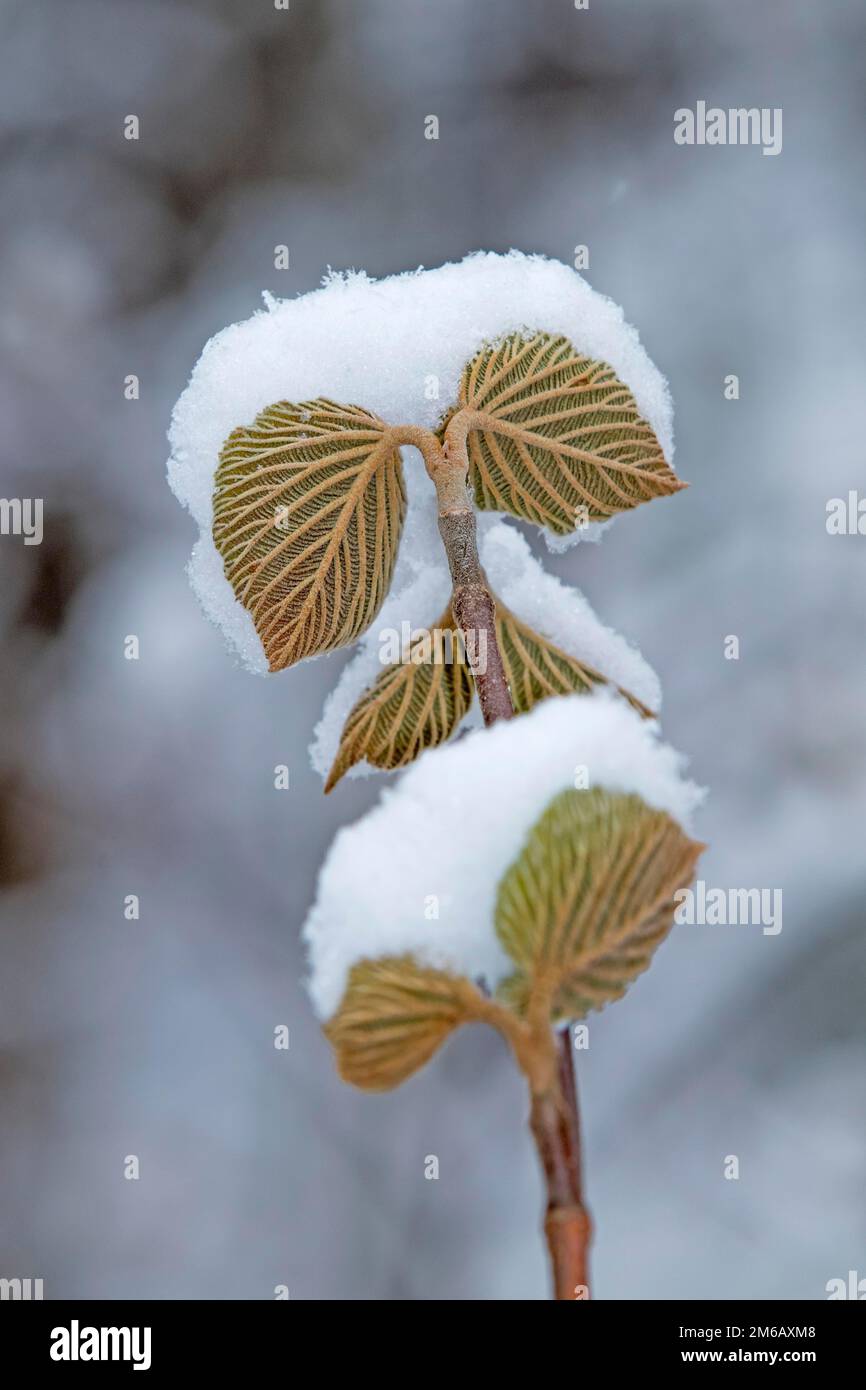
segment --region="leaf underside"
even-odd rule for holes
[[[361,408],[319,399],[295,405],[284,401],[264,409],[251,427],[234,430],[223,447],[215,479],[213,536],[235,595],[251,614],[273,672],[311,656],[338,648],[354,641],[373,622],[390,584],[407,503],[398,448],[391,444],[385,423]]]
[[[471,483],[478,508],[509,513],[565,536],[589,521],[599,521],[685,486],[668,465],[653,430],[641,415],[631,393],[609,365],[578,352],[565,337],[539,333],[527,338],[517,333],[482,349],[464,369],[457,405],[478,413],[467,439]]]
[[[375,1091],[389,1089],[401,1083],[424,1065],[453,1030],[473,1017],[472,1000],[476,992],[470,981],[433,968],[422,967],[409,956],[364,960],[353,966],[340,1008],[324,1029],[335,1051],[338,1070],[343,1079],[360,1088]]]
[[[450,607],[432,628],[413,635],[405,661],[387,665],[372,685],[364,691],[348,716],[342,732],[338,751],[324,789],[328,793],[350,767],[363,760],[382,770],[393,770],[412,762],[422,751],[448,740],[469,710],[473,696],[473,683]]]
[[[553,1019],[576,1019],[622,996],[632,981],[650,965],[654,951],[671,928],[675,906],[674,894],[691,882],[702,845],[691,840],[668,813],[651,808],[639,797],[596,788],[584,791],[568,790],[555,797],[533,828],[524,847],[499,884],[496,912],[496,935],[519,969],[500,988],[501,996],[521,1013],[536,990],[548,995]]]

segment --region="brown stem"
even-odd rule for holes
[[[432,431],[418,426],[405,425],[390,427],[386,441],[394,445],[408,444],[417,448],[423,456],[426,469],[436,488],[440,530],[452,579],[452,611],[461,635],[476,688],[485,724],[511,717],[514,712],[495,629],[495,603],[479,560],[477,548],[475,512],[468,486],[468,463],[466,436],[472,417],[470,411],[457,411],[447,427],[443,445]]]
[[[485,724],[512,717],[514,711],[495,628],[495,602],[479,560],[474,506],[468,486],[468,464],[464,412],[458,412],[447,427],[441,460],[432,473],[439,506],[439,527],[452,579],[452,610],[463,639]]]
[[[570,1028],[559,1034],[557,1085],[543,1094],[533,1094],[530,1124],[545,1177],[548,1195],[544,1227],[552,1268],[555,1299],[563,1302],[589,1299],[589,1247],[591,1236],[591,1221],[583,1201],[580,1127]]]
[[[495,604],[479,562],[474,513],[468,508],[464,510],[439,513],[439,528],[448,559],[453,584],[451,604],[455,620],[462,636],[485,724],[512,717],[513,707],[495,629]]]
[[[592,1225],[582,1197],[580,1123],[572,1053],[570,1028],[562,1031],[553,1054],[547,1004],[528,1025],[517,1025],[516,1054],[531,1084],[530,1124],[548,1189],[544,1228],[552,1267],[555,1299],[572,1301],[589,1297],[588,1252]],[[394,431],[395,442],[412,444],[420,450],[437,491],[440,530],[453,582],[452,609],[466,648],[485,724],[513,716],[514,711],[495,628],[495,603],[478,556],[474,507],[468,485],[467,433],[473,421],[469,411],[457,411],[446,428],[444,448],[431,432],[407,426]]]

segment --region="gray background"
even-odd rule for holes
[[[675,392],[679,468],[692,490],[621,519],[603,542],[548,562],[646,653],[665,683],[664,731],[713,791],[698,829],[712,845],[701,872],[710,885],[784,889],[784,929],[680,927],[627,999],[594,1020],[590,1052],[579,1055],[598,1297],[823,1298],[826,1280],[866,1269],[864,1086],[864,538],[827,535],[825,502],[864,483],[865,10],[859,0],[595,0],[581,13],[566,0],[328,0],[276,13],[270,1],[8,0],[0,6],[2,495],[44,497],[47,531],[41,548],[1,537],[0,904],[0,1276],[44,1277],[47,1297],[268,1297],[284,1282],[295,1299],[543,1298],[539,1184],[518,1079],[495,1036],[469,1030],[400,1093],[370,1099],[339,1084],[303,992],[298,930],[333,830],[368,806],[381,783],[347,784],[325,802],[305,757],[310,733],[341,656],[263,681],[239,671],[197,609],[183,572],[195,530],[164,484],[167,417],[207,336],[258,307],[261,289],[288,296],[313,288],[328,265],[385,273],[511,245],[571,260],[576,243],[590,246],[590,283],[622,303]],[[673,112],[696,102],[784,108],[784,151],[674,146]],[[291,765],[292,791],[273,791],[275,763]],[[125,894],[141,895],[141,921],[123,920]],[[274,244],[290,245],[291,270],[273,270]],[[123,376],[140,375],[141,400],[124,401]],[[292,1030],[288,1054],[271,1046],[276,1023]],[[141,119],[138,143],[121,138],[126,113]],[[123,660],[125,634],[140,636],[141,660]],[[723,376],[740,375],[740,401],[724,400]],[[139,1155],[141,1180],[123,1180],[124,1155]],[[425,115],[440,116],[440,141],[423,139]],[[725,635],[740,636],[740,661],[723,659]],[[722,1178],[726,1154],[739,1155],[740,1181]],[[440,1181],[424,1181],[426,1154],[439,1156]]]

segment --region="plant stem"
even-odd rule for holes
[[[452,580],[452,611],[463,640],[485,724],[513,717],[514,711],[496,633],[494,601],[478,556],[475,511],[466,481],[466,469],[449,457],[435,477],[439,507],[438,526],[447,557]]]
[[[530,1124],[545,1177],[548,1197],[544,1227],[552,1268],[555,1299],[563,1302],[589,1299],[589,1247],[591,1236],[591,1221],[583,1202],[580,1122],[572,1052],[571,1032],[568,1028],[562,1031],[557,1041],[557,1086],[543,1093],[533,1094]]]
[[[462,636],[485,724],[512,717],[514,712],[495,629],[495,605],[478,558],[474,512],[467,510],[439,513],[439,528],[448,559],[453,584],[451,604],[455,620]]]
[[[393,427],[389,435],[396,444],[411,444],[422,453],[427,471],[437,489],[438,523],[452,578],[452,611],[462,638],[485,724],[512,717],[514,712],[495,629],[495,603],[480,563],[477,547],[475,511],[468,485],[468,460],[466,448],[467,422],[461,410],[449,423],[443,446],[432,432],[415,426]]]
[[[447,425],[444,449],[429,431],[402,429],[400,441],[418,446],[437,491],[439,528],[452,577],[452,610],[464,641],[485,725],[514,716],[514,711],[495,628],[495,602],[481,566],[477,548],[475,511],[468,485],[467,432],[471,422],[468,412],[459,411]],[[530,1125],[546,1183],[547,1199],[544,1228],[551,1263],[555,1299],[572,1301],[589,1297],[588,1253],[592,1223],[583,1204],[580,1128],[570,1029],[563,1030],[556,1041],[556,1064],[538,1090],[530,1078],[531,1098]],[[554,1043],[545,1011],[541,1048],[545,1054]]]

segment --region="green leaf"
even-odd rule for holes
[[[215,481],[213,534],[228,579],[241,603],[251,612],[272,672],[354,641],[374,620],[391,582],[406,504],[400,456],[385,423],[361,408],[318,399],[297,405],[283,402],[264,409],[252,427],[235,429],[222,448]]]
[[[473,697],[473,684],[450,607],[433,627],[413,636],[405,662],[386,666],[372,685],[363,692],[348,716],[342,732],[338,752],[324,789],[328,793],[351,766],[363,760],[378,768],[392,770],[410,763],[424,750],[448,740],[468,711]]]
[[[550,696],[590,692],[598,686],[608,684],[607,679],[593,667],[574,658],[537,633],[508,610],[500,601],[496,599],[496,632],[515,712],[525,713],[541,700]],[[618,690],[643,717],[653,717],[650,710],[626,690],[617,686]]]
[[[653,953],[672,926],[676,892],[692,882],[696,861],[704,846],[688,838],[671,815],[648,806],[640,797],[597,788],[583,791],[568,790],[555,797],[531,831],[526,844],[499,884],[495,928],[503,946],[519,968],[499,991],[512,1007],[524,1012],[533,996],[549,1001],[551,1015],[555,1020],[576,1019],[622,996],[632,981],[650,965]]]
[[[343,1079],[363,1089],[376,1091],[393,1088],[421,1068],[455,1028],[481,1015],[485,1003],[469,980],[438,970],[420,966],[410,955],[361,961],[352,968],[340,1008],[324,1029],[335,1051],[338,1070]]]
[[[504,512],[549,528],[557,534],[568,534],[589,521],[599,521],[658,496],[670,494],[685,486],[668,466],[652,428],[640,414],[632,394],[609,365],[578,352],[565,337],[541,333],[528,338],[516,333],[493,345],[485,346],[463,370],[458,405],[474,412],[467,441],[471,483],[478,508]]]

